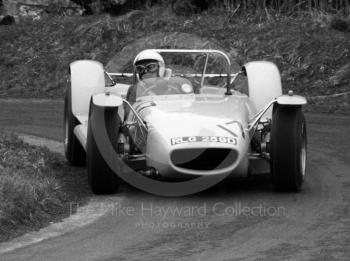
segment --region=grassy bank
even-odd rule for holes
[[[253,60],[268,60],[276,63],[280,68],[285,90],[290,89],[307,96],[329,95],[349,91],[350,79],[350,30],[340,31],[335,29],[334,23],[336,16],[316,11],[291,15],[283,15],[266,10],[257,14],[239,13],[234,10],[212,9],[206,12],[189,17],[174,14],[171,9],[157,6],[141,11],[135,11],[120,17],[100,16],[78,17],[56,17],[46,18],[39,21],[24,21],[14,26],[1,26],[0,31],[0,49],[5,51],[0,52],[0,97],[63,97],[66,84],[68,63],[77,59],[96,59],[106,64],[110,58],[128,44],[140,38],[156,32],[180,32],[191,33],[210,40],[214,40],[236,56],[236,60],[241,64]],[[343,110],[349,107],[349,96],[334,99],[333,106],[329,110]],[[314,106],[319,103],[313,101]]]
[[[0,133],[0,224],[0,242],[4,241],[29,231],[37,229],[49,224],[49,222],[59,220],[69,215],[71,208],[70,202],[77,202],[81,203],[85,202],[90,194],[86,182],[84,169],[78,169],[68,166],[63,156],[50,152],[46,149],[27,145],[13,135]]]

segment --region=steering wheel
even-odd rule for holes
[[[163,89],[167,91],[162,92],[164,93],[159,93],[155,92],[155,94],[160,94],[158,95],[165,94],[182,94],[182,93],[177,87],[169,85],[165,87],[161,86],[154,84],[156,85],[149,86],[151,87],[146,88],[143,86],[145,90],[142,92],[141,96],[145,96],[146,93],[150,92],[155,89],[159,88],[165,88]]]

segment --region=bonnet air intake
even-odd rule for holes
[[[192,170],[205,171],[209,171],[217,169],[221,169],[226,168],[234,164],[238,156],[238,152],[235,150],[223,148],[188,148],[175,150],[171,153],[171,160],[174,165],[180,168]]]

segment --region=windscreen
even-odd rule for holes
[[[209,52],[199,52],[195,53],[187,52],[170,52],[162,51],[160,54],[164,60],[164,67],[160,67],[156,72],[154,69],[154,64],[145,62],[139,68],[136,86],[136,97],[155,95],[195,94],[206,93],[218,93],[217,90],[224,90],[228,81],[227,74],[230,70],[230,65],[225,56],[221,53]]]

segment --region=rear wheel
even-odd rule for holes
[[[77,166],[84,166],[85,164],[86,154],[84,149],[77,138],[74,133],[74,128],[80,123],[73,114],[72,111],[71,86],[67,88],[64,105],[64,149],[65,155],[70,164]]]
[[[273,114],[271,132],[271,144],[270,161],[272,184],[276,191],[299,191],[304,181],[306,168],[306,145],[307,147],[306,126],[305,119],[300,107],[292,106],[281,106],[275,103]]]
[[[87,141],[87,166],[88,182],[94,194],[106,194],[113,193],[117,190],[118,180],[116,174],[107,163],[104,156],[111,157],[113,158],[116,154],[117,140],[121,121],[118,114],[118,108],[106,108],[97,106],[92,103],[90,105],[90,112],[88,124]],[[99,148],[108,148],[102,144],[97,144],[95,135],[100,135],[100,132],[94,133],[101,128],[106,128],[109,142],[112,144],[113,150],[111,151],[105,151],[103,156]]]

